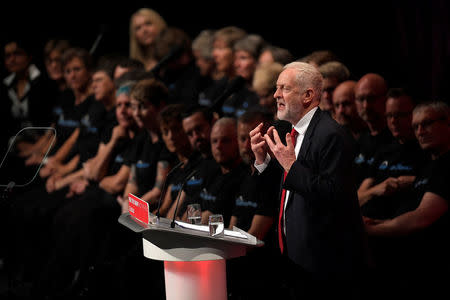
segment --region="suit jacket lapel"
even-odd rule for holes
[[[316,112],[315,112],[307,129],[304,136],[297,160],[299,161],[305,158],[308,152],[311,143],[311,139],[316,126],[318,123],[321,117],[322,112],[319,107]]]
[[[316,126],[318,123],[321,117],[322,111],[318,108],[310,122],[304,136],[297,160],[301,162],[303,160],[305,160],[307,154],[311,143],[311,139]],[[291,200],[294,194],[295,193],[291,191],[289,195],[289,199],[286,208],[289,207],[292,202]],[[281,196],[281,191],[280,194]]]

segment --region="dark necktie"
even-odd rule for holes
[[[281,253],[283,253],[284,249],[284,244],[283,233],[284,235],[283,228],[283,217],[284,207],[286,195],[286,191],[284,188],[282,191],[280,207],[278,225],[278,237]],[[292,142],[295,148],[298,132],[293,128],[292,127],[291,136]],[[286,177],[287,173],[288,172],[284,171],[283,184]]]

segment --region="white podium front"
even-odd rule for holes
[[[143,234],[143,252],[145,257],[156,260],[164,261],[166,300],[209,300],[213,299],[222,300],[227,299],[226,276],[226,265],[225,260],[236,257],[244,256],[249,248],[262,246],[263,242],[258,240],[253,236],[235,227],[231,230],[225,230],[224,236],[216,237],[210,237],[208,226],[202,225],[193,225],[178,221],[173,229],[170,225],[171,221],[165,218],[160,218],[156,224],[144,224],[127,213],[120,216],[119,222],[135,232]]]

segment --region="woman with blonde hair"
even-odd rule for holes
[[[145,65],[145,70],[150,70],[158,63],[154,55],[154,43],[156,38],[161,31],[167,27],[167,25],[164,19],[160,14],[153,10],[148,8],[141,8],[132,15],[130,19],[130,37],[129,50],[130,58],[140,61]]]

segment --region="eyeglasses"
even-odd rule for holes
[[[428,128],[433,124],[438,121],[443,121],[447,118],[442,117],[441,118],[433,119],[428,119],[423,121],[419,123],[413,123],[412,126],[413,130],[416,131],[419,129],[419,125],[422,129],[426,129]]]

